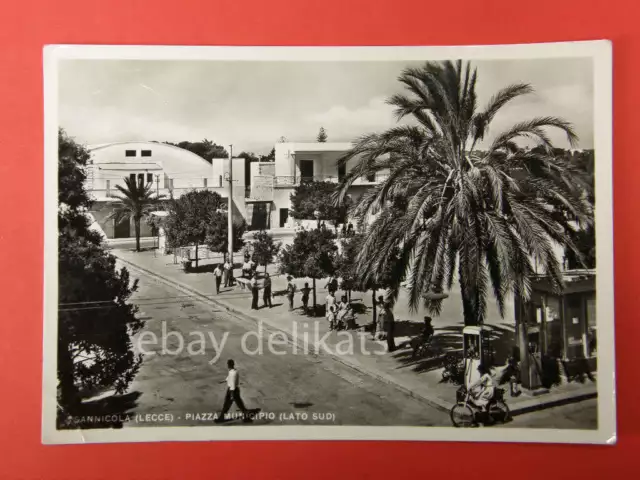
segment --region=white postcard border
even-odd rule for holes
[[[50,45],[44,48],[45,151],[44,252],[44,293],[42,443],[95,443],[161,441],[241,440],[405,440],[614,444],[616,440],[614,317],[612,151],[612,54],[610,41],[601,41],[513,45],[414,47],[253,47],[225,46],[209,47],[163,46]],[[596,153],[596,204],[597,272],[596,281],[598,336],[598,430],[578,430],[519,428],[458,429],[451,427],[300,426],[237,426],[145,427],[116,429],[56,430],[56,368],[58,289],[57,194],[58,66],[58,62],[67,59],[270,61],[388,61],[461,59],[476,60],[558,58],[564,57],[592,57],[594,64],[594,146]]]

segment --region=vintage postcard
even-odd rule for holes
[[[549,44],[452,47],[259,47],[47,46],[44,51],[45,113],[45,257],[43,439],[45,443],[124,442],[181,440],[348,439],[615,443],[614,318],[612,183],[612,67],[609,41]]]

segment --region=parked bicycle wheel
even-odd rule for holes
[[[501,423],[506,423],[511,420],[511,416],[509,408],[505,402],[501,400],[490,403],[489,412],[494,421]]]
[[[450,412],[450,417],[453,425],[458,428],[472,427],[476,424],[475,420],[475,416],[473,411],[471,407],[464,403],[456,403],[452,408]]]

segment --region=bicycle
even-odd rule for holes
[[[481,423],[485,425],[499,423],[506,423],[511,420],[511,413],[504,399],[505,390],[501,388],[495,388],[494,394],[487,406],[486,411],[477,406],[474,402],[470,392],[464,386],[457,390],[457,403],[451,408],[450,415],[451,420],[455,428],[466,427],[476,427]]]
[[[431,357],[436,356],[436,352],[431,348],[431,344],[433,336],[432,335],[425,339],[422,337],[417,338],[411,341],[411,345],[413,349],[412,355],[412,359],[427,357],[427,356]]]

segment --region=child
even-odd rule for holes
[[[335,314],[336,310],[334,305],[330,305],[328,313],[327,311],[327,320],[329,321],[330,329],[331,330],[337,329],[336,328],[336,316]]]
[[[311,290],[309,286],[308,282],[305,282],[304,286],[301,290],[302,294],[302,298],[303,310],[305,314],[308,314],[308,308],[309,294]]]

